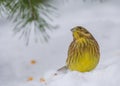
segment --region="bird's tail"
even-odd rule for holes
[[[68,71],[68,67],[66,66],[64,66],[60,68],[56,71],[60,72],[65,73]]]

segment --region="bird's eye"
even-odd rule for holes
[[[88,30],[87,32],[86,30],[85,34],[89,34]]]

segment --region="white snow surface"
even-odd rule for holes
[[[85,3],[79,0],[75,2],[72,0],[67,3],[63,3],[59,5],[60,7],[59,11],[60,15],[56,18],[55,19],[53,23],[57,23],[60,27],[56,30],[48,33],[52,36],[48,43],[34,43],[33,39],[31,39],[29,46],[25,46],[24,40],[20,40],[19,41],[18,36],[14,36],[13,33],[12,28],[14,24],[11,23],[4,18],[0,18],[0,86],[120,86],[120,1],[118,0],[106,0],[105,2],[101,3],[97,1],[94,2],[88,1]],[[71,28],[78,25],[82,26],[88,29],[94,36],[98,42],[100,46],[101,54],[101,58],[97,68],[90,72],[82,73],[75,71],[69,71],[66,73],[58,73],[55,77],[56,70],[64,65],[65,65],[65,61],[67,57],[67,53],[68,47],[70,43],[72,40],[72,34],[70,31]],[[30,64],[30,62],[33,58],[36,62],[36,64]],[[29,76],[33,77],[33,81],[27,81],[28,77],[31,77]],[[45,81],[46,82],[40,82],[40,78],[44,77]]]

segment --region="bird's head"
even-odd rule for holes
[[[93,37],[89,31],[83,27],[81,26],[77,26],[71,29],[71,30],[73,34],[73,38],[75,39],[84,38],[93,38]]]

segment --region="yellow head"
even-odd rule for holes
[[[87,38],[91,39],[89,38],[93,39],[94,39],[94,38],[88,30],[81,26],[77,26],[71,29],[71,30],[73,33],[73,38],[77,40],[77,39],[82,38]]]

